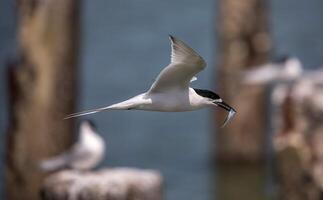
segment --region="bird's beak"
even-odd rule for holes
[[[228,114],[224,122],[221,127],[223,127],[232,119],[236,112],[236,110],[234,109],[226,103],[223,101],[218,101],[214,102],[216,105],[226,110],[227,112],[228,110]]]

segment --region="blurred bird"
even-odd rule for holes
[[[244,72],[242,79],[244,84],[267,84],[276,82],[277,83],[285,83],[289,84],[298,81],[308,79],[321,84],[323,83],[323,68],[318,69],[314,70],[303,70],[303,66],[300,60],[296,57],[287,56],[283,56],[278,59],[277,60],[254,69]]]
[[[191,48],[183,42],[170,35],[169,37],[171,42],[171,61],[169,65],[161,71],[157,78],[148,91],[122,102],[105,107],[89,110],[68,115],[65,119],[91,114],[107,110],[142,110],[168,112],[179,112],[196,110],[205,107],[218,106],[228,111],[228,114],[222,126],[223,126],[233,117],[236,112],[234,109],[223,101],[218,94],[208,90],[197,89],[189,87],[190,82],[196,80],[195,75],[201,71],[206,67],[206,64],[202,57],[199,55]]]
[[[277,105],[281,103],[285,97],[285,94],[292,89],[295,85],[295,83],[299,83],[302,85],[307,85],[309,79],[313,83],[319,84],[323,84],[323,68],[312,70],[304,70],[301,61],[297,57],[283,56],[273,62],[258,67],[258,68],[246,71],[242,76],[242,82],[246,84],[275,84],[280,83],[279,87],[270,88],[272,93],[271,98],[272,102]],[[305,87],[300,87],[304,90],[308,90],[303,88]]]
[[[104,141],[101,137],[96,131],[95,126],[93,122],[88,120],[83,120],[80,125],[79,137],[77,141],[71,148],[71,149],[64,153],[55,157],[45,160],[40,163],[40,168],[44,171],[55,171],[60,170],[66,168],[70,168],[78,170],[88,170],[95,167],[102,160],[104,156],[105,149],[105,145]]]
[[[274,82],[290,82],[294,81],[299,78],[300,78],[303,72],[303,69],[301,61],[297,58],[288,56],[283,56],[277,60],[259,67],[258,68],[246,71],[243,75],[243,83],[250,84],[266,84]]]

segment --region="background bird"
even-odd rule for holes
[[[289,56],[284,55],[280,57],[272,62],[257,67],[257,68],[245,71],[242,75],[242,83],[246,84],[259,85],[264,85],[269,86],[268,89],[269,89],[271,101],[268,104],[269,108],[269,119],[274,119],[275,115],[275,111],[277,105],[281,105],[284,100],[286,99],[286,95],[292,92],[295,94],[303,95],[307,95],[311,92],[310,89],[313,88],[311,84],[316,83],[323,84],[323,68],[314,70],[304,70],[302,63],[297,57]]]
[[[93,122],[88,120],[85,120],[80,123],[79,137],[75,144],[68,151],[63,153],[60,155],[44,160],[40,164],[40,168],[44,171],[54,171],[66,168],[70,168],[78,170],[88,170],[93,168],[99,164],[104,157],[105,149],[105,143],[101,136],[96,132],[95,126]]]
[[[205,107],[218,106],[229,112],[225,120],[224,125],[233,117],[236,112],[233,108],[223,101],[218,94],[208,90],[197,89],[189,87],[190,82],[196,80],[195,75],[205,68],[206,64],[202,57],[199,55],[191,48],[183,42],[170,35],[169,37],[171,42],[171,61],[169,65],[162,70],[151,87],[147,92],[140,94],[125,101],[108,106],[76,113],[68,115],[65,119],[91,114],[107,110],[142,110],[168,112],[180,112],[200,109]]]
[[[243,79],[243,83],[250,84],[266,84],[274,82],[290,82],[294,81],[299,78],[300,78],[303,72],[303,67],[301,61],[296,57],[287,56],[283,56],[271,62],[266,64],[265,64],[254,69],[249,70],[245,72],[244,73],[242,79]]]

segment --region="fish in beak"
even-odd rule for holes
[[[225,120],[223,124],[221,125],[221,129],[222,128],[233,118],[236,113],[236,110],[234,109],[223,101],[222,100],[220,101],[215,101],[214,103],[218,106],[226,110],[227,112],[228,110],[228,115],[227,115]]]

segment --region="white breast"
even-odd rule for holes
[[[179,112],[195,110],[205,106],[205,104],[203,98],[196,94],[194,90],[191,88],[186,89],[188,90],[175,90],[169,91],[166,93],[155,93],[147,97],[149,98],[151,103],[142,105],[137,109],[145,110],[149,110],[165,112]]]
[[[91,131],[86,131],[81,135],[79,143],[74,147],[74,155],[72,159],[71,160],[70,166],[73,168],[81,170],[85,170],[90,169],[96,166],[103,159],[105,151],[105,144],[103,140],[100,136],[95,133]]]

